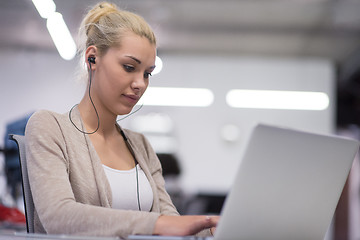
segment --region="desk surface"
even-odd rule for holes
[[[0,230],[0,240],[125,240],[125,239],[114,237],[96,237],[80,236],[58,235],[35,234],[29,234],[25,232],[3,231]],[[206,238],[191,236],[180,237],[168,236],[141,236],[132,235],[126,240],[213,240],[213,237],[204,237]]]
[[[78,236],[59,235],[55,235],[35,234],[29,234],[25,232],[2,231],[1,231],[0,232],[0,240],[120,240],[120,238],[112,237],[98,237]]]

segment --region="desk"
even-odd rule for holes
[[[206,237],[186,236],[182,237],[178,236],[141,236],[133,235],[126,239],[123,239],[115,237],[96,237],[80,236],[58,235],[35,234],[28,234],[25,232],[4,232],[0,231],[0,240],[213,240],[213,237]]]
[[[0,231],[0,232],[0,240],[120,240],[120,238],[114,237],[97,237],[79,236],[59,235],[36,234],[29,234],[25,232],[2,231]]]

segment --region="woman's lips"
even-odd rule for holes
[[[137,95],[131,94],[124,94],[123,96],[127,97],[125,98],[128,99],[130,102],[135,103],[141,98]]]

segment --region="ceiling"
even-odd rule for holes
[[[180,0],[123,0],[125,1],[114,1],[122,8],[139,13],[150,23],[156,33],[159,43],[159,51],[170,51],[242,54],[274,56],[311,56],[327,58],[340,62],[345,60],[360,47],[360,0]],[[0,0],[0,27],[2,31],[0,38],[0,48],[20,48],[40,50],[56,50],[47,31],[45,20],[41,18],[30,0]],[[66,23],[75,37],[82,17],[88,8],[97,2],[93,0],[54,0],[57,6],[57,11],[63,14]]]
[[[340,74],[338,78],[339,82],[351,87],[341,95],[356,97],[349,102],[360,105],[360,81],[355,86],[348,84],[353,78],[360,79],[360,0],[180,0],[123,0],[114,2],[123,9],[133,11],[143,16],[153,28],[157,36],[159,45],[159,52],[187,53],[257,55],[268,57],[302,57],[306,56],[324,58],[335,62]],[[46,29],[46,21],[39,16],[31,0],[0,0],[0,49],[21,49],[39,51],[57,51]],[[62,14],[72,34],[76,38],[78,28],[82,18],[89,7],[95,4],[96,0],[54,0],[57,6],[57,11]],[[357,115],[360,123],[360,107]]]

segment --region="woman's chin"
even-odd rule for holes
[[[122,115],[126,115],[130,113],[131,113],[131,112],[133,108],[134,107],[128,107],[130,108],[122,109],[120,112],[119,110],[117,115],[122,116]]]

